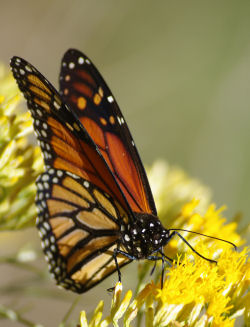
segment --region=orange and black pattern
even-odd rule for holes
[[[159,257],[150,255],[162,247],[166,233],[156,215],[155,205],[144,169],[129,130],[114,98],[98,71],[86,56],[76,50],[69,50],[63,58],[60,78],[61,96],[42,74],[26,61],[18,57],[12,57],[11,64],[13,74],[26,100],[34,122],[34,128],[44,159],[45,171],[37,180],[37,194],[36,203],[38,210],[37,224],[42,242],[42,246],[49,265],[49,269],[59,285],[76,292],[82,293],[95,285],[116,270],[120,281],[120,267],[136,259],[147,258],[158,261]]]
[[[29,63],[18,57],[13,57],[11,61],[11,67],[15,78],[26,99],[34,121],[34,128],[44,159],[46,171],[39,178],[37,182],[37,197],[36,201],[39,212],[37,220],[37,226],[39,230],[46,259],[49,263],[49,269],[59,285],[77,292],[83,292],[102,280],[114,271],[116,267],[113,257],[113,249],[117,248],[120,228],[123,223],[128,223],[132,216],[131,210],[112,173],[103,158],[98,148],[81,123],[67,105],[62,101],[60,96],[50,83]],[[118,261],[120,266],[132,261],[125,257],[117,256]]]
[[[82,293],[95,285],[116,270],[115,263],[113,259],[113,252],[117,245],[119,238],[119,231],[121,223],[127,224],[127,215],[121,207],[118,202],[88,181],[80,177],[68,172],[50,167],[37,179],[37,186],[38,190],[37,195],[36,202],[39,214],[37,220],[37,224],[42,242],[42,246],[46,255],[50,272],[56,280],[59,285],[76,292]],[[130,262],[129,258],[119,255],[117,259],[120,267]]]
[[[41,147],[44,158],[45,165],[71,172],[93,183],[120,201],[127,211],[131,211],[126,199],[122,193],[112,173],[104,160],[97,146],[79,120],[66,104],[62,102],[61,97],[51,84],[30,64],[21,58],[13,57],[11,64],[13,74],[17,81],[20,89],[23,93],[27,101],[29,109],[34,120],[34,127],[38,142]]]
[[[144,169],[139,156],[134,142],[129,131],[128,127],[115,99],[107,85],[89,58],[77,50],[69,49],[65,54],[62,60],[60,79],[60,92],[62,97],[74,112],[77,116],[99,149],[119,184],[132,210],[136,212],[142,212],[151,213],[157,216],[155,205]]]

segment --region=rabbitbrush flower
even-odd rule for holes
[[[122,300],[121,293],[121,283],[117,284],[113,297],[110,314],[102,320],[103,301],[100,302],[88,324],[85,311],[81,312],[80,322],[82,327],[102,327],[111,325],[118,326],[132,326],[134,320],[140,316],[140,326],[153,327],[169,326],[206,327],[230,327],[235,326],[236,317],[243,316],[246,327],[250,322],[250,299],[249,295],[250,273],[250,265],[247,246],[240,251],[236,251],[228,244],[223,242],[193,234],[184,232],[185,238],[194,246],[197,251],[208,258],[212,258],[218,261],[217,265],[207,261],[189,251],[184,243],[179,239],[172,240],[165,250],[166,255],[177,256],[173,266],[167,269],[162,290],[159,278],[154,282],[144,284],[144,279],[148,279],[152,265],[147,262],[139,265],[139,283],[138,287],[139,293],[133,297],[130,289]],[[151,183],[153,190],[157,188],[156,203],[160,209],[159,215],[165,223],[174,228],[183,228],[214,236],[219,236],[224,239],[232,242],[239,246],[245,242],[236,231],[237,226],[236,222],[227,223],[223,213],[224,208],[216,209],[215,204],[209,204],[210,192],[196,180],[191,179],[179,169],[169,167],[163,162],[156,162],[149,171],[149,178],[159,175],[154,186],[154,178]],[[175,219],[168,217],[172,211],[176,211]],[[195,196],[203,200],[191,199]],[[119,312],[118,318],[114,313]]]
[[[87,323],[86,314],[83,310],[81,314],[81,327],[87,327],[108,326],[112,323],[115,326],[120,326],[118,320],[123,320],[124,326],[130,326],[130,324],[137,316],[140,312],[145,320],[145,326],[150,327],[162,326],[229,327],[234,326],[236,317],[243,315],[245,320],[245,327],[250,323],[249,308],[250,261],[247,258],[248,249],[246,248],[239,252],[229,248],[223,251],[218,260],[218,265],[209,262],[195,255],[195,261],[190,260],[189,255],[178,256],[172,267],[168,269],[165,277],[165,281],[162,290],[160,281],[156,283],[152,282],[142,287],[140,292],[132,300],[132,294],[129,289],[122,300],[121,295],[121,283],[117,284],[113,297],[110,315],[102,320],[102,316],[103,302],[100,302],[91,319],[89,324]],[[209,257],[218,249],[217,245],[210,242],[209,247],[205,246],[202,242],[196,243],[196,250]]]
[[[31,118],[29,112],[21,113],[19,108],[20,104],[20,94],[13,79],[10,74],[5,71],[3,66],[0,66],[0,161],[0,230],[13,229],[17,229],[31,225],[34,225],[34,221],[36,216],[36,211],[34,203],[35,193],[35,187],[34,182],[36,178],[42,170],[42,159],[39,147],[35,147],[27,140],[27,135],[33,131]]]

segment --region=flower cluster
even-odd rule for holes
[[[26,227],[34,224],[34,220],[36,216],[36,211],[34,203],[35,193],[35,187],[34,182],[36,178],[42,170],[42,159],[40,149],[29,143],[27,137],[32,131],[32,121],[29,113],[22,113],[17,109],[20,105],[20,94],[17,89],[16,84],[10,74],[5,72],[4,67],[0,65],[0,128],[1,126],[0,140],[0,229],[18,229],[22,227]]]
[[[212,263],[194,254],[181,239],[174,239],[165,248],[165,254],[176,258],[172,267],[168,268],[165,277],[165,281],[162,288],[159,280],[160,272],[156,281],[145,285],[143,280],[148,280],[152,265],[148,262],[139,265],[139,283],[137,289],[139,293],[132,299],[132,291],[130,289],[121,300],[121,284],[117,284],[113,297],[110,314],[102,320],[103,301],[99,304],[88,324],[85,311],[81,312],[81,327],[103,327],[111,325],[119,326],[119,320],[123,320],[123,326],[129,326],[132,321],[140,316],[140,321],[145,321],[145,327],[153,326],[232,327],[235,323],[235,319],[239,316],[244,316],[246,326],[250,321],[250,299],[248,291],[250,280],[250,262],[247,258],[248,248],[238,252],[228,243],[186,232],[181,234],[190,242],[197,252],[208,258],[217,260],[217,264]],[[227,223],[223,213],[224,208],[216,209],[215,204],[209,204],[210,196],[209,190],[197,181],[190,178],[179,169],[170,167],[162,161],[155,163],[149,171],[150,182],[155,193],[155,197],[160,216],[165,224],[167,221],[172,228],[183,228],[221,238],[240,246],[244,242],[236,231],[237,226],[236,222]],[[175,218],[167,217],[176,210]],[[200,200],[192,198],[197,196]]]
[[[224,250],[218,259],[217,265],[196,256],[194,261],[190,260],[186,254],[181,258],[178,256],[172,267],[168,270],[165,277],[165,281],[162,289],[160,282],[156,283],[152,282],[143,287],[141,291],[134,298],[131,303],[132,295],[131,289],[126,293],[123,299],[121,299],[121,285],[119,282],[116,286],[111,306],[110,314],[102,320],[103,301],[101,300],[88,324],[85,311],[81,312],[81,327],[105,327],[110,325],[119,326],[119,320],[123,320],[123,326],[130,326],[131,321],[135,319],[140,312],[143,317],[139,317],[145,319],[145,326],[150,327],[162,326],[225,327],[230,327],[234,326],[235,320],[238,316],[244,315],[246,327],[250,322],[249,306],[250,300],[248,291],[250,282],[250,260],[247,260],[247,248],[239,252],[232,249]],[[212,246],[208,248],[203,243],[199,243],[196,248],[200,252],[210,256],[216,248]]]

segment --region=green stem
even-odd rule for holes
[[[24,325],[24,326],[33,327],[43,327],[42,325],[34,323],[27,319],[21,316],[21,314],[15,311],[14,310],[1,305],[0,308],[0,317],[10,319],[10,320],[18,322]]]

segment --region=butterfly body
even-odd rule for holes
[[[69,49],[63,57],[60,76],[60,94],[36,68],[20,57],[12,57],[11,64],[13,74],[26,100],[34,122],[34,129],[44,158],[45,172],[40,175],[36,183],[37,187],[36,203],[38,210],[37,224],[49,270],[59,285],[78,293],[83,293],[117,270],[120,280],[120,268],[136,259],[163,260],[164,255],[162,249],[172,236],[160,223],[146,174],[128,127],[111,91],[96,68],[86,56],[77,50]]]
[[[145,259],[162,249],[163,246],[168,242],[169,234],[168,230],[163,227],[160,221],[157,216],[147,214],[139,213],[134,213],[136,218],[133,223],[129,227],[129,229],[122,233],[122,243],[129,253],[137,260],[141,259]]]

